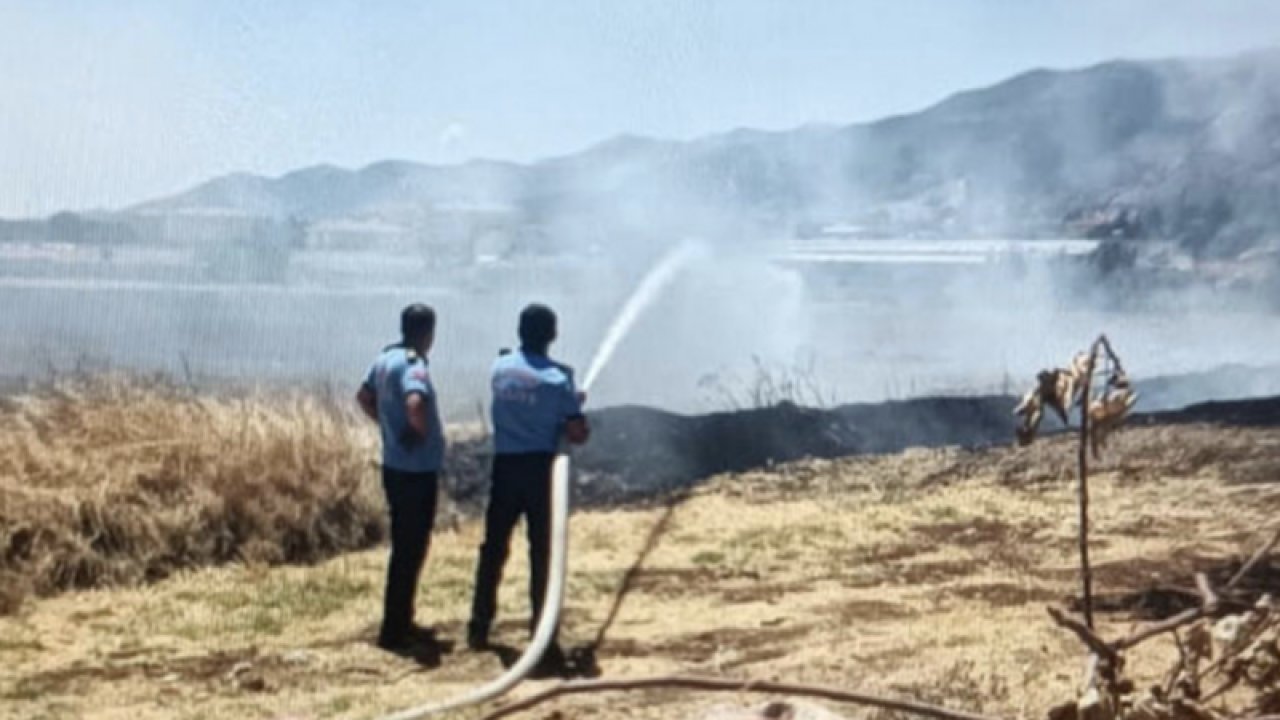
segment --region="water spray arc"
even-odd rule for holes
[[[498,678],[463,695],[452,699],[411,708],[386,716],[381,720],[415,720],[496,699],[515,687],[536,667],[550,643],[561,612],[567,570],[570,455],[568,449],[562,449],[554,459],[551,475],[551,555],[548,582],[540,620],[529,645],[519,659]],[[584,392],[590,389],[636,321],[676,276],[681,269],[699,253],[701,247],[694,241],[685,241],[667,254],[645,276],[612,322],[594,356],[580,387]]]
[[[664,256],[642,280],[630,296],[608,329],[584,377],[582,387],[586,389],[592,386],[640,315],[659,295],[685,265],[701,252],[701,247],[696,241],[686,241]]]

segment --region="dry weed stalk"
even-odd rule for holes
[[[1055,410],[1064,424],[1068,424],[1072,410],[1079,412],[1080,424],[1077,463],[1079,506],[1079,546],[1085,627],[1092,629],[1094,625],[1092,607],[1092,577],[1088,544],[1089,522],[1088,465],[1090,450],[1094,459],[1099,459],[1108,435],[1120,426],[1137,399],[1120,359],[1105,335],[1099,335],[1087,353],[1077,353],[1067,367],[1041,371],[1038,375],[1037,386],[1026,394],[1013,412],[1021,418],[1016,434],[1019,445],[1027,445],[1034,441],[1046,405]],[[1101,352],[1105,354],[1105,385],[1095,398],[1092,392],[1092,384]]]
[[[1107,641],[1094,630],[1092,607],[1092,576],[1088,551],[1089,509],[1088,482],[1089,458],[1099,459],[1109,434],[1121,424],[1137,399],[1119,359],[1104,334],[1093,343],[1089,352],[1077,355],[1067,367],[1040,372],[1036,387],[1024,396],[1014,413],[1022,418],[1016,435],[1021,445],[1032,443],[1046,404],[1066,423],[1073,409],[1079,412],[1080,424],[1077,457],[1083,622],[1052,606],[1048,612],[1055,623],[1074,634],[1089,651],[1088,669],[1081,697],[1050,710],[1049,720],[1221,720],[1265,717],[1280,712],[1280,617],[1267,594],[1243,612],[1226,613],[1223,596],[1233,596],[1236,585],[1280,540],[1279,530],[1218,592],[1203,573],[1194,578],[1201,600],[1200,606],[1148,626],[1120,640]],[[1164,634],[1173,636],[1179,658],[1164,675],[1164,682],[1140,692],[1126,674],[1126,651]],[[1101,352],[1106,354],[1105,385],[1096,396],[1090,390]],[[1234,702],[1235,712],[1228,710],[1227,694],[1240,689],[1247,696]]]

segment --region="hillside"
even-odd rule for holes
[[[588,226],[655,236],[670,231],[730,236],[745,228],[770,233],[833,221],[854,222],[874,233],[926,232],[939,235],[1070,233],[1164,238],[1200,256],[1229,256],[1276,241],[1280,218],[1274,211],[1280,179],[1280,50],[1228,58],[1111,62],[1078,70],[1028,72],[990,87],[959,93],[919,112],[843,127],[809,126],[783,132],[740,130],[683,143],[624,136],[572,155],[524,165],[479,161],[448,168],[389,160],[354,171],[320,165],[272,179],[242,174],[219,178],[180,194],[140,205],[130,211],[161,214],[224,211],[319,219],[368,216],[403,222],[434,207],[508,207],[528,223],[552,226],[568,237]]]

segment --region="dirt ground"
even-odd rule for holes
[[[1046,604],[1070,605],[1078,593],[1074,448],[1066,437],[1018,450],[916,450],[888,456],[800,462],[716,479],[672,505],[574,514],[564,637],[569,646],[599,641],[596,660],[610,678],[686,672],[824,684],[925,700],[1006,717],[1042,717],[1049,706],[1071,697],[1083,673],[1079,642],[1051,625]],[[152,720],[160,718],[365,718],[468,689],[502,671],[498,655],[467,651],[462,643],[480,526],[468,521],[436,533],[419,600],[419,617],[458,644],[434,667],[381,652],[372,646],[385,564],[384,549],[346,555],[313,567],[228,567],[190,572],[145,587],[72,593],[29,603],[15,616],[0,618],[0,717]],[[1114,636],[1178,603],[1178,594],[1147,592],[1155,585],[1191,588],[1193,570],[1227,574],[1269,533],[1280,505],[1280,430],[1238,430],[1188,426],[1131,428],[1117,435],[1091,486],[1101,632]],[[638,694],[583,695],[534,708],[524,718],[695,718],[714,704],[758,704],[769,698],[655,691]],[[519,648],[524,641],[526,570],[522,537],[516,536],[495,640]],[[1136,679],[1165,670],[1173,646],[1153,642],[1130,661]],[[1260,573],[1275,591],[1280,562]],[[515,690],[521,696],[554,682],[539,679]],[[848,716],[885,715],[830,705]],[[455,718],[480,717],[482,708],[455,713]]]

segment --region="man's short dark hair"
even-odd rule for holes
[[[406,343],[412,344],[430,335],[434,332],[436,321],[436,315],[432,308],[424,304],[416,303],[405,308],[401,315],[401,331],[403,339]]]
[[[553,310],[545,305],[535,303],[527,306],[520,314],[518,332],[522,346],[534,351],[544,351],[556,337],[556,327],[557,319]]]

